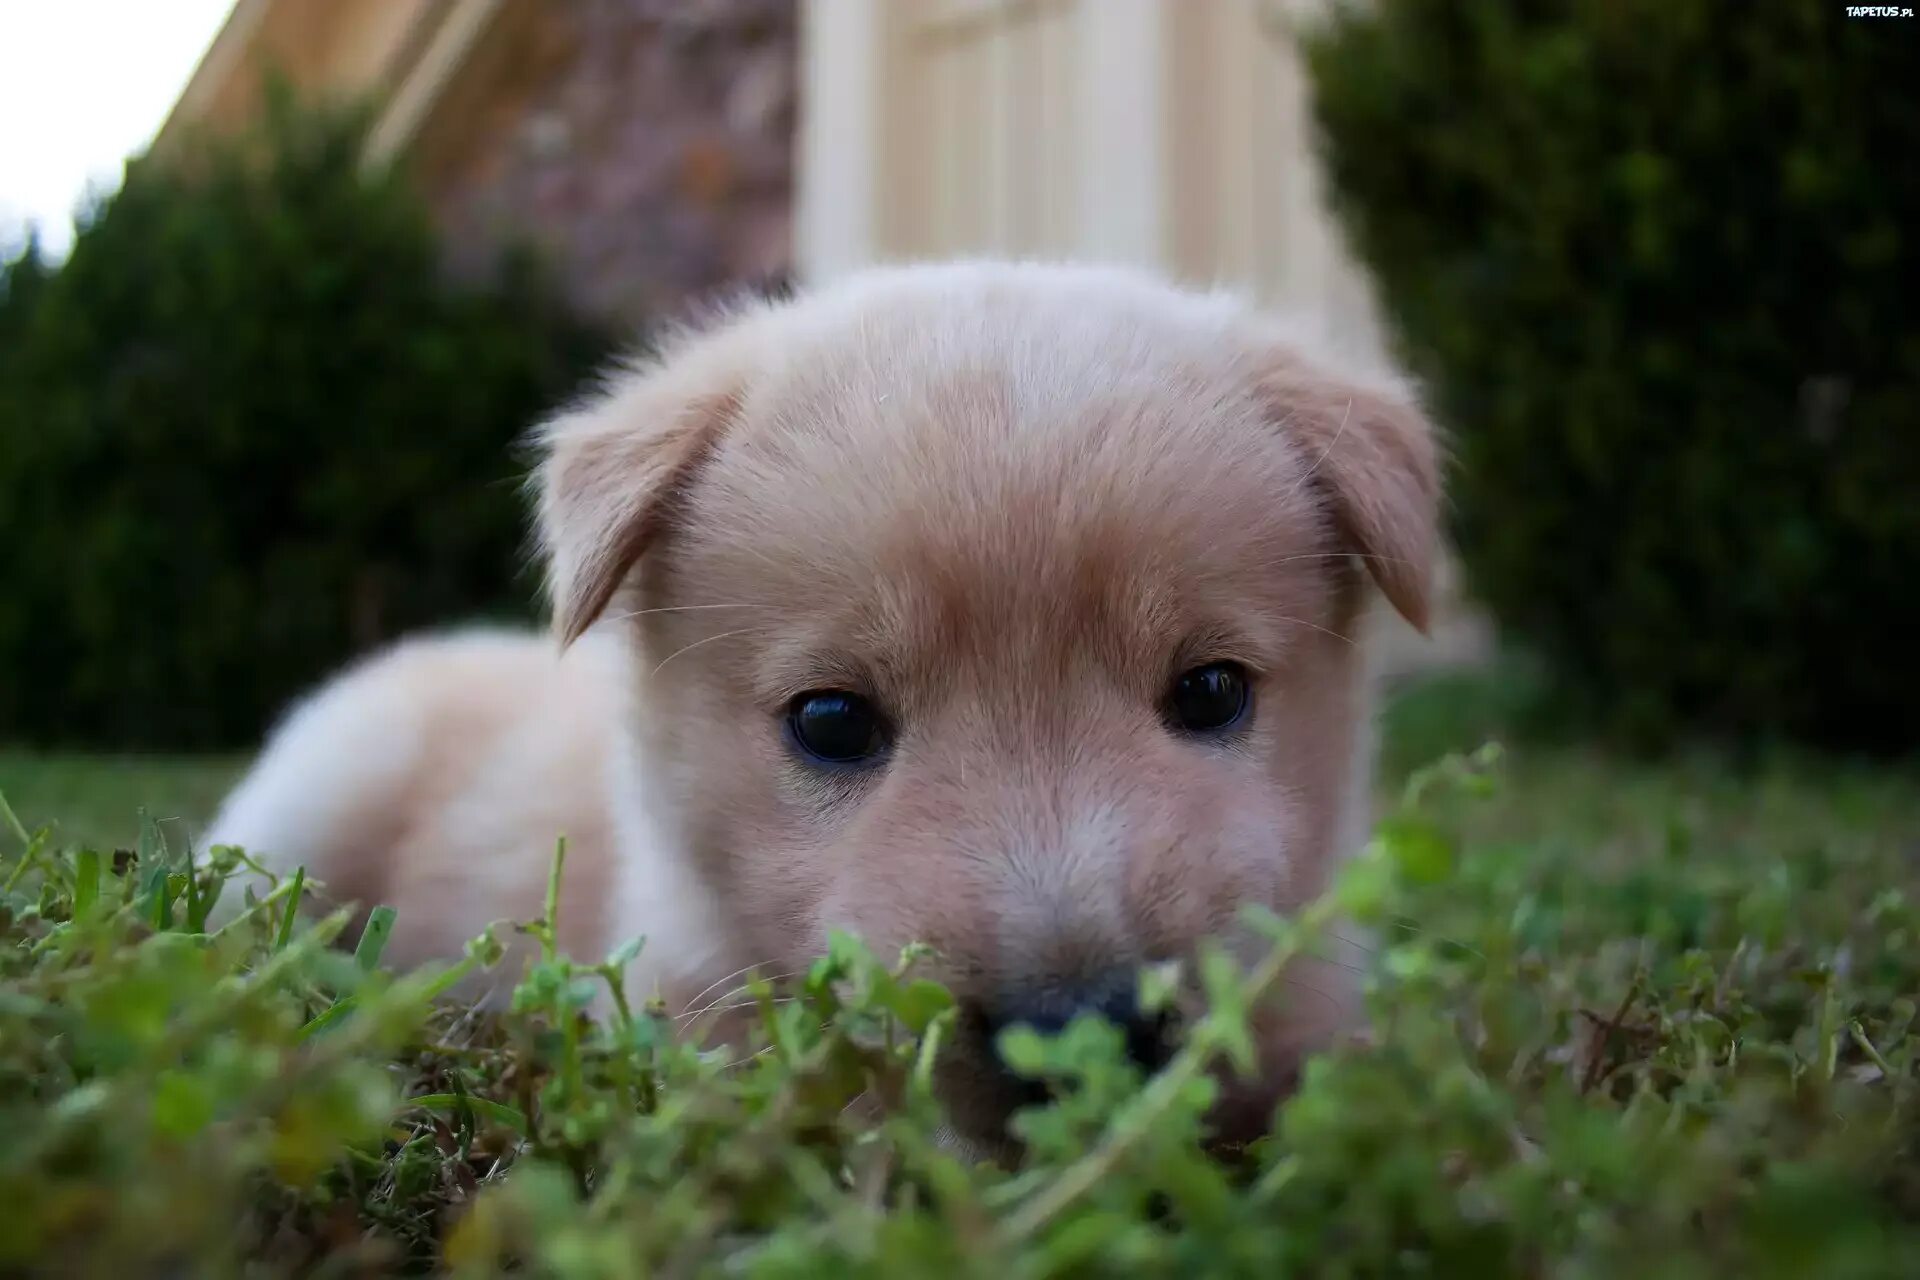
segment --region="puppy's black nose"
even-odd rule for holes
[[[1144,1011],[1138,1004],[1136,975],[1125,969],[1087,982],[1039,984],[1011,993],[989,1012],[990,1029],[996,1038],[1003,1029],[1022,1024],[1048,1035],[1060,1033],[1072,1019],[1084,1013],[1101,1015],[1124,1035],[1129,1058],[1148,1073],[1164,1065],[1171,1054],[1168,1020],[1161,1014]]]

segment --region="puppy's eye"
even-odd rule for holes
[[[1191,669],[1177,678],[1169,696],[1169,711],[1172,719],[1180,728],[1192,733],[1218,732],[1232,727],[1244,717],[1251,703],[1251,682],[1244,667],[1232,662],[1219,662]]]
[[[885,727],[882,717],[871,702],[857,694],[836,690],[802,693],[789,705],[788,726],[795,742],[803,752],[821,762],[841,764],[859,762],[877,755],[885,747]]]

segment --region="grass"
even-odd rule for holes
[[[1266,1143],[1224,1158],[1200,1142],[1210,1066],[1242,1053],[1243,1009],[1287,990],[1216,960],[1198,969],[1212,1006],[1168,1071],[1144,1082],[1125,1065],[1112,1029],[1091,1022],[1003,1046],[1014,1065],[1055,1082],[1056,1102],[1018,1118],[1028,1153],[1018,1170],[965,1165],[943,1152],[928,1074],[949,1018],[945,993],[844,939],[796,986],[742,988],[762,1016],[757,1053],[706,1054],[620,986],[621,956],[575,962],[553,951],[550,915],[523,925],[541,945],[508,1010],[479,1014],[443,997],[449,978],[498,958],[487,939],[449,974],[387,975],[376,963],[389,919],[360,939],[336,939],[341,919],[290,928],[290,883],[218,937],[196,929],[228,868],[183,862],[156,827],[134,828],[132,857],[93,856],[46,834],[0,844],[0,1022],[0,1273],[179,1274],[918,1275],[1906,1276],[1920,1245],[1920,771],[1781,756],[1735,767],[1709,754],[1654,765],[1523,739],[1500,758],[1447,755],[1517,726],[1524,684],[1465,675],[1407,691],[1387,716],[1385,813],[1377,838],[1334,897],[1377,929],[1368,1037],[1315,1062]],[[85,781],[85,767],[4,756],[0,780],[28,825],[65,817],[74,831],[114,833],[112,805],[192,813],[230,777],[231,764]],[[1269,929],[1276,962],[1314,940],[1311,912]],[[614,1012],[581,1016],[597,990]]]
[[[241,757],[106,756],[71,753],[36,753],[18,749],[0,749],[0,787],[27,826],[50,825],[56,843],[110,850],[136,844],[143,808],[169,829],[193,828],[210,820],[221,798],[237,779],[246,761]],[[13,836],[0,832],[1,849]]]
[[[1470,850],[1517,844],[1542,863],[1570,859],[1625,866],[1661,855],[1675,840],[1743,850],[1750,872],[1763,875],[1774,864],[1799,862],[1820,848],[1841,859],[1901,867],[1903,854],[1920,859],[1920,763],[1856,762],[1780,749],[1735,763],[1724,753],[1704,748],[1659,759],[1630,759],[1586,744],[1557,741],[1538,722],[1539,688],[1534,674],[1523,669],[1442,675],[1420,682],[1389,701],[1384,719],[1381,764],[1385,797],[1390,801],[1414,772],[1449,753],[1468,752],[1493,739],[1510,744],[1498,797],[1488,803],[1448,808],[1444,819],[1454,835]]]

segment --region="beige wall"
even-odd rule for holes
[[[875,260],[975,253],[1083,257],[1153,266],[1194,282],[1244,285],[1269,302],[1311,310],[1350,342],[1378,342],[1367,289],[1323,210],[1311,149],[1304,80],[1288,31],[1303,6],[1278,0],[807,0],[797,250],[801,273],[817,280]]]

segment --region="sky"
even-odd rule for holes
[[[111,190],[120,184],[124,158],[145,149],[230,9],[234,0],[0,0],[0,250],[19,242],[27,225],[38,226],[45,249],[62,256],[71,240],[71,214],[91,189]]]

